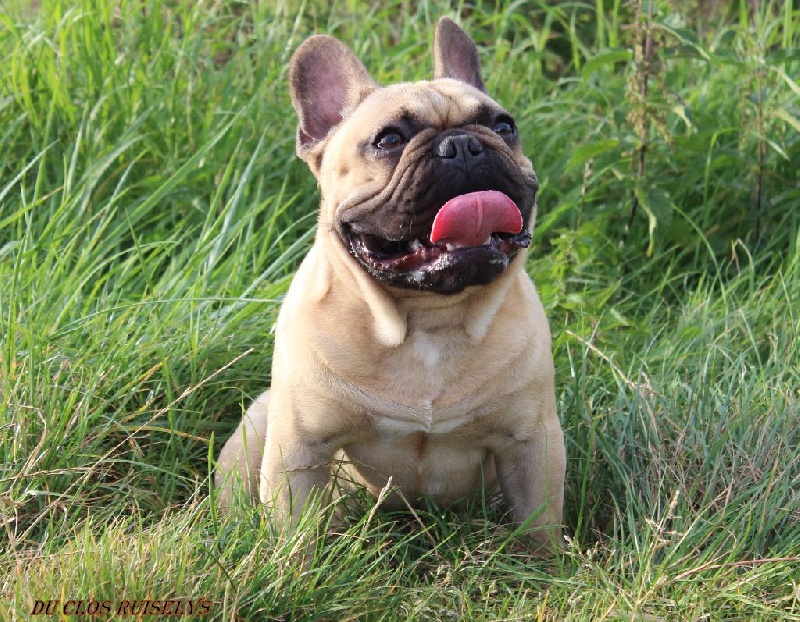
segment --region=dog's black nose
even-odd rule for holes
[[[437,157],[445,159],[450,159],[469,160],[479,156],[483,151],[483,146],[479,140],[472,135],[463,133],[446,134],[435,144],[434,151]]]

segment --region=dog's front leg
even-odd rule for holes
[[[530,525],[534,539],[545,548],[552,549],[560,546],[560,539],[563,505],[563,490],[566,461],[562,430],[556,421],[554,425],[544,424],[537,428],[537,434],[509,440],[495,455],[496,468],[501,489],[514,521],[521,524],[533,516]]]
[[[303,509],[311,499],[323,498],[330,492],[331,465],[336,448],[301,425],[302,416],[282,401],[279,393],[270,401],[270,416],[261,468],[260,501],[272,507],[272,519],[279,525],[296,524]]]

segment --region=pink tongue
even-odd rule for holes
[[[459,246],[480,246],[493,233],[520,233],[523,224],[521,214],[515,203],[503,193],[498,191],[478,191],[456,197],[448,201],[439,211],[434,220],[430,240],[434,243],[447,243]]]

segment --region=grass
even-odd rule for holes
[[[213,619],[800,620],[800,106],[799,12],[790,2],[735,3],[710,19],[692,2],[634,3],[481,3],[459,6],[463,22],[481,44],[487,88],[514,113],[542,183],[540,216],[529,266],[549,313],[554,334],[559,406],[568,446],[566,547],[554,560],[533,560],[492,507],[385,514],[360,497],[341,531],[325,538],[306,567],[296,553],[325,523],[327,514],[309,511],[294,534],[274,533],[260,510],[243,508],[231,517],[217,516],[209,499],[209,473],[214,457],[250,400],[269,383],[272,326],[289,280],[313,237],[317,193],[312,177],[294,155],[294,117],[287,98],[286,65],[293,48],[312,32],[334,33],[353,47],[380,82],[428,77],[433,24],[440,14],[458,15],[442,3],[402,3],[203,3],[52,2],[32,13],[27,4],[5,3],[0,14],[0,311],[3,333],[0,366],[0,617],[25,620],[38,600],[95,601],[207,599]],[[649,59],[635,50],[649,40]]]

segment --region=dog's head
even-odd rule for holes
[[[434,44],[435,80],[379,87],[359,60],[340,40],[320,34],[305,41],[292,56],[290,75],[291,98],[298,115],[297,152],[317,177],[322,193],[320,226],[325,228],[373,278],[386,285],[446,294],[459,292],[470,286],[486,284],[505,270],[518,251],[529,246],[535,215],[538,183],[530,161],[522,154],[514,118],[485,92],[477,49],[470,37],[446,17],[438,22]]]

